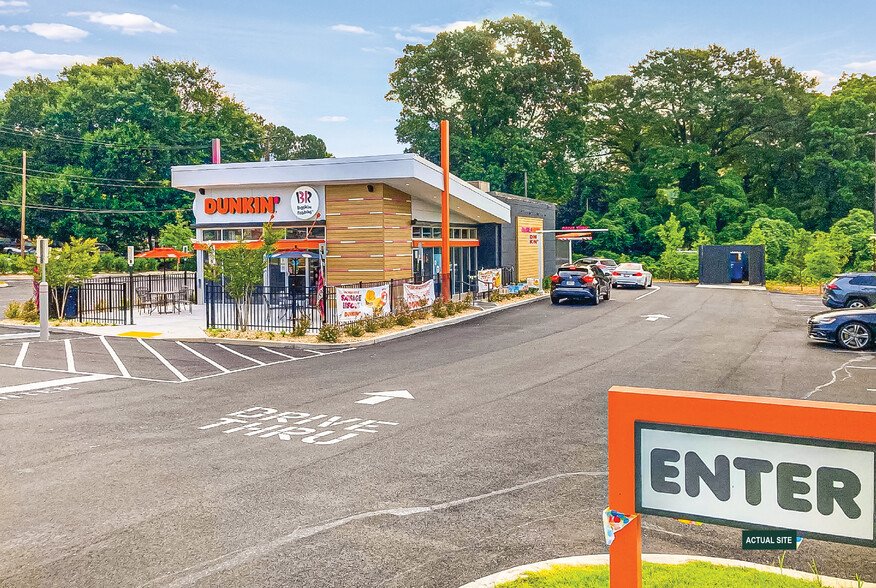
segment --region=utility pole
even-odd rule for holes
[[[528,171],[524,169],[524,196],[528,198]]]
[[[874,240],[872,247],[873,263],[872,270],[876,273],[876,130],[870,130],[866,135],[874,138],[874,194],[873,209],[874,217],[873,234],[870,238]]]
[[[26,241],[25,224],[26,196],[27,190],[27,155],[25,149],[22,152],[22,184],[21,207],[20,232],[20,254],[23,258],[25,255],[25,239]]]

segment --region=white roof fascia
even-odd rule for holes
[[[177,166],[171,167],[171,186],[192,192],[202,188],[249,186],[291,185],[312,183],[317,184],[378,183],[395,180],[416,179],[438,190],[443,190],[443,175],[440,167],[415,154],[406,153],[390,155],[282,161]],[[481,210],[498,222],[510,222],[510,206],[451,174],[450,183],[450,197]]]

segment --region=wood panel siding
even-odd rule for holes
[[[409,278],[412,274],[411,259],[411,196],[386,184],[374,183],[372,192],[366,184],[326,185],[326,203],[327,283],[331,285],[369,281]]]
[[[539,274],[538,261],[538,246],[535,240],[536,231],[543,230],[543,219],[539,218],[518,216],[516,223],[517,275],[517,280],[522,281],[528,278],[538,278]]]

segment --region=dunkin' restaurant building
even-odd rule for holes
[[[210,248],[230,247],[241,239],[258,248],[263,224],[270,221],[285,232],[276,249],[287,254],[269,265],[264,283],[296,290],[315,287],[321,272],[327,286],[415,278],[424,280],[441,275],[441,197],[443,181],[441,168],[414,154],[378,156],[182,166],[172,167],[172,187],[193,192],[199,293],[202,300],[203,268]],[[527,261],[526,274],[513,276],[520,281],[538,274],[537,267],[530,262],[538,256],[532,233],[539,228],[554,228],[555,205],[529,199],[520,207],[521,198],[489,194],[487,185],[470,183],[450,175],[451,269],[452,289],[455,294],[476,288],[471,278],[478,269],[517,265],[518,255]],[[545,276],[555,269],[552,234],[546,234]],[[524,210],[529,216],[515,215],[515,209]]]

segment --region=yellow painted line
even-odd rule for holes
[[[120,333],[116,336],[123,337],[148,338],[157,336],[161,334],[160,332],[150,332],[132,331]]]

